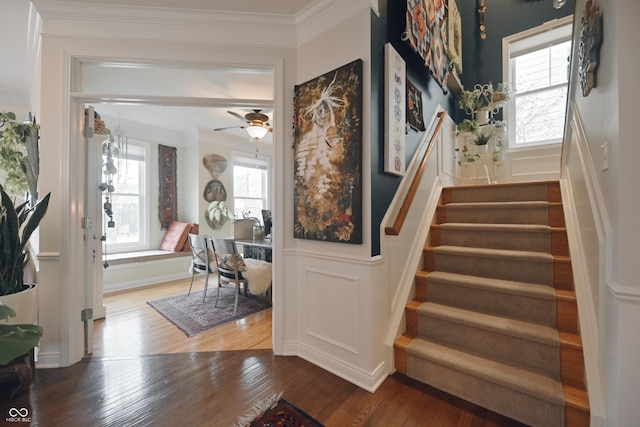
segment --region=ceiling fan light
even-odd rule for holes
[[[559,9],[563,7],[565,5],[566,1],[567,0],[553,0],[553,7],[557,9]]]
[[[246,127],[247,131],[252,138],[259,139],[265,136],[268,131],[267,127],[256,125],[250,125]]]

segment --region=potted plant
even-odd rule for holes
[[[0,185],[0,248],[0,300],[6,305],[14,307],[20,317],[15,321],[22,321],[27,314],[22,313],[25,305],[32,305],[32,302],[19,302],[17,294],[33,289],[34,284],[24,284],[24,270],[30,259],[30,253],[28,249],[28,243],[31,236],[38,227],[48,208],[50,193],[41,200],[30,207],[26,202],[16,206],[7,192]],[[35,323],[35,317],[31,319],[24,319],[29,323]]]
[[[32,324],[8,324],[0,323],[0,364],[0,384],[2,390],[8,389],[9,398],[12,398],[16,393],[22,389],[27,389],[31,381],[33,365],[31,350],[37,346],[43,333],[42,327]],[[6,322],[10,318],[16,315],[14,310],[0,302],[0,322]]]
[[[476,120],[481,125],[488,124],[492,113],[496,112],[501,109],[510,97],[511,93],[510,86],[506,83],[500,83],[494,88],[492,83],[482,85],[476,84],[473,90],[469,91],[463,90],[460,95],[459,104],[459,108],[463,110],[467,114],[471,116],[472,120]]]

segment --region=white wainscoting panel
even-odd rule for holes
[[[515,158],[511,160],[511,174],[514,179],[517,180],[524,178],[529,179],[538,179],[542,176],[550,176],[549,179],[556,179],[559,177],[560,169],[560,154],[554,154],[550,155],[532,156],[524,158]]]
[[[328,271],[323,271],[311,269],[306,269],[304,282],[306,289],[304,306],[306,314],[305,323],[305,334],[358,355],[358,344],[359,338],[358,329],[360,313],[360,308],[358,296],[360,292],[360,281],[358,277],[338,274]]]

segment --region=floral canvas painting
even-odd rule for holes
[[[359,59],[295,87],[294,108],[295,137],[294,156],[295,175],[294,200],[294,238],[347,243],[362,243],[362,60]]]

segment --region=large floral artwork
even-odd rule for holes
[[[445,53],[445,47],[447,40],[446,0],[407,0],[406,21],[406,28],[403,38],[408,41],[416,52],[421,56],[432,75],[442,88],[446,88],[446,76],[450,61]]]
[[[362,60],[359,59],[295,87],[294,109],[295,115],[295,141],[294,154],[295,176],[294,201],[294,238],[349,243],[362,243],[362,131],[361,127],[362,101]]]

